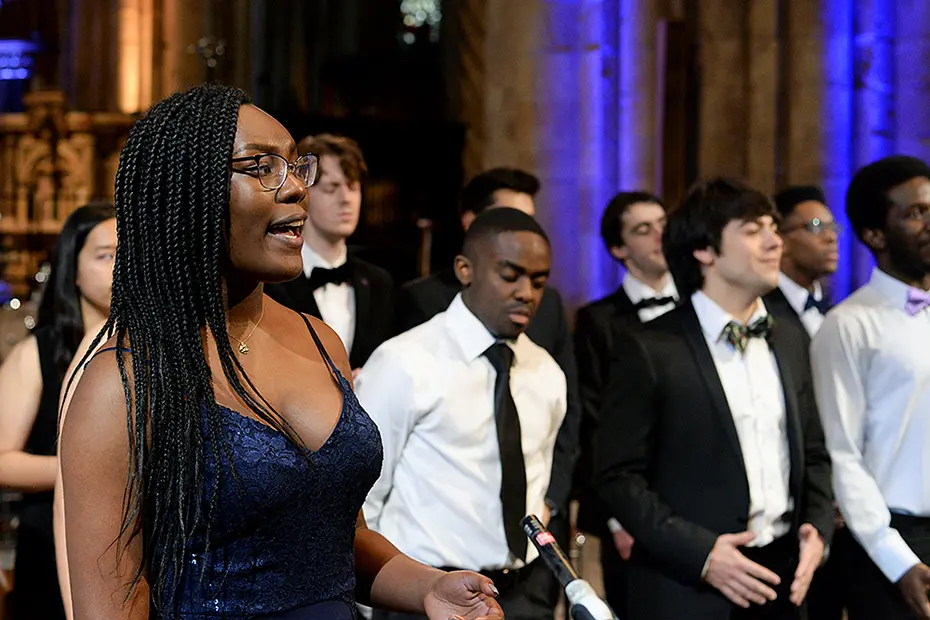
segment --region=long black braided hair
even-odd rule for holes
[[[256,416],[299,445],[297,434],[259,394],[234,355],[227,332],[223,279],[228,262],[230,165],[239,108],[250,100],[242,90],[218,85],[201,85],[158,102],[134,125],[120,156],[115,192],[118,243],[109,320],[99,336],[116,331],[116,356],[124,389],[130,447],[129,467],[120,534],[116,542],[118,556],[132,539],[142,535],[142,559],[129,587],[130,594],[144,574],[151,588],[151,604],[166,616],[175,604],[189,542],[197,528],[209,528],[218,499],[220,468],[216,466],[212,481],[205,481],[205,435],[210,439],[211,459],[231,461],[204,349],[202,328],[209,329],[215,339],[225,378]],[[210,498],[203,497],[207,487],[213,488]]]

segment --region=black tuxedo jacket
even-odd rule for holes
[[[618,354],[613,361],[604,398],[594,456],[596,491],[608,509],[636,539],[630,569],[630,620],[678,620],[682,618],[727,619],[734,606],[700,579],[704,564],[719,534],[741,532],[747,528],[750,496],[738,435],[716,368],[693,306],[689,302],[636,330],[619,330]],[[833,531],[833,510],[829,460],[813,392],[805,334],[791,321],[776,322],[769,341],[776,360],[784,393],[791,470],[789,485],[794,501],[792,527],[811,522],[829,542]]]
[[[641,324],[637,310],[622,286],[612,294],[580,308],[575,316],[574,347],[578,367],[581,416],[579,435],[579,457],[576,466],[573,487],[579,501],[578,527],[583,531],[602,537],[610,544],[606,522],[609,516],[599,505],[598,497],[591,492],[592,464],[592,449],[598,426],[601,405],[611,364],[614,357],[623,353],[616,350],[616,331],[624,327],[634,327]]]
[[[349,357],[352,369],[361,368],[376,348],[392,335],[393,319],[392,313],[394,292],[394,281],[388,272],[381,268],[358,258],[349,256],[347,263],[350,267],[351,277],[350,283],[354,291],[356,312],[354,338]],[[322,320],[321,314],[309,284],[309,279],[302,274],[297,279],[284,283],[265,286],[265,292],[278,302],[296,311],[306,313]]]
[[[577,395],[577,371],[568,322],[560,294],[554,289],[548,286],[544,291],[540,304],[526,331],[527,336],[551,355],[564,372],[567,382],[567,412],[557,438],[551,479],[547,497],[563,511],[567,509],[568,500],[572,484],[572,477],[577,454],[580,405]],[[462,287],[450,268],[425,277],[420,278],[404,285],[397,294],[395,332],[402,333],[430,319],[437,314],[446,310]]]
[[[802,332],[806,340],[806,346],[810,346],[811,339],[798,314],[790,304],[780,287],[776,287],[774,290],[767,294],[762,298],[766,308],[777,320],[784,322],[790,322],[795,324]]]

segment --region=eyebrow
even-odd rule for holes
[[[296,143],[290,142],[282,150],[278,145],[274,145],[265,143],[248,143],[240,147],[234,151],[234,154],[241,153],[245,151],[253,151],[274,153],[278,153],[296,151]]]
[[[531,278],[535,278],[544,276],[549,277],[551,270],[549,269],[530,274],[526,268],[506,260],[502,260],[498,263],[500,267],[508,267],[521,274],[527,274]]]
[[[94,246],[94,251],[96,251],[108,249],[115,249],[117,245],[113,244],[109,244],[105,245]]]

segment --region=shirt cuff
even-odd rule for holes
[[[703,581],[706,577],[711,559],[712,552],[708,554],[701,571],[701,580]]]
[[[872,545],[868,552],[873,561],[887,578],[893,583],[899,581],[909,569],[921,562],[919,558],[903,539],[898,531],[892,528],[888,528],[883,533],[876,544]]]
[[[607,522],[607,526],[611,534],[616,534],[623,531],[624,529],[617,519],[611,517]]]

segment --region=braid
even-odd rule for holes
[[[121,153],[115,188],[118,242],[109,319],[91,349],[105,336],[116,334],[116,359],[124,389],[130,457],[117,554],[121,555],[130,541],[142,535],[142,558],[131,581],[130,593],[145,573],[151,589],[151,604],[163,613],[175,605],[191,537],[198,528],[208,535],[218,501],[221,470],[231,469],[236,486],[241,489],[212,387],[213,378],[204,352],[202,330],[208,328],[216,342],[222,370],[231,387],[258,418],[301,446],[297,433],[259,393],[234,354],[227,333],[223,283],[224,268],[228,265],[228,250],[231,156],[240,106],[250,101],[243,91],[217,85],[204,85],[173,95],[153,106],[134,126]],[[215,467],[210,480],[205,480],[205,438],[209,438],[214,462],[228,461],[230,468]],[[208,484],[213,488],[209,498],[203,496]]]

